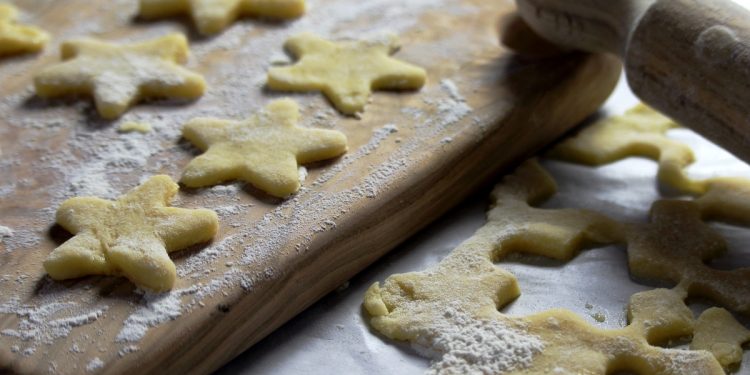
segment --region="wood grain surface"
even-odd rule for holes
[[[458,203],[481,186],[497,179],[500,173],[539,150],[594,112],[613,89],[621,69],[615,58],[602,55],[571,54],[542,60],[524,60],[499,47],[496,26],[500,16],[513,10],[511,1],[451,0],[407,3],[385,0],[364,1],[354,6],[343,0],[309,1],[309,12],[299,20],[283,24],[244,19],[213,39],[199,39],[185,19],[150,22],[134,21],[135,2],[45,1],[17,1],[29,22],[45,27],[55,38],[42,54],[0,60],[0,117],[0,224],[14,230],[0,247],[0,372],[37,373],[208,373],[234,357]],[[221,231],[213,243],[172,254],[180,276],[174,291],[161,295],[145,294],[121,277],[90,277],[59,283],[47,278],[41,264],[51,250],[70,236],[54,225],[54,211],[62,200],[75,194],[81,172],[96,170],[115,189],[125,192],[147,176],[162,172],[176,178],[197,151],[179,139],[179,127],[192,116],[209,115],[238,119],[281,96],[289,96],[302,104],[302,125],[333,128],[344,132],[350,141],[348,156],[311,166],[300,193],[283,202],[238,183],[223,185],[228,189],[182,189],[174,206],[220,209]],[[37,99],[29,88],[34,71],[58,60],[58,45],[64,39],[89,35],[115,41],[142,39],[180,29],[190,34],[193,53],[188,67],[205,75],[210,91],[195,103],[152,102],[134,107],[121,121],[106,122],[94,115],[87,98],[49,102]],[[355,38],[380,29],[391,29],[400,35],[403,47],[396,57],[426,67],[429,84],[418,92],[375,92],[361,119],[337,115],[320,94],[277,94],[264,89],[261,81],[271,55],[280,52],[283,40],[294,32],[311,31],[339,38]],[[101,164],[105,154],[124,142],[152,147],[144,162]],[[149,313],[167,318],[145,327],[145,335],[136,341],[117,340],[124,327]],[[115,128],[125,119],[151,122],[155,130],[147,134],[119,134]],[[90,311],[102,311],[94,318],[82,321],[62,335],[46,322],[80,317]]]

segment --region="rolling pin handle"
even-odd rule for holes
[[[627,78],[633,92],[645,102],[695,130],[747,162],[750,158],[750,12],[729,0],[659,0],[650,6],[639,20],[628,39],[624,58]]]

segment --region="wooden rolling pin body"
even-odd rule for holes
[[[750,12],[730,0],[641,0],[584,0],[573,2],[563,2],[551,0],[518,0],[519,12],[532,29],[545,38],[562,46],[590,51],[617,53],[624,61],[627,78],[632,89],[643,101],[722,146],[746,162],[750,162]]]

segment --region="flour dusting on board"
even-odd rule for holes
[[[143,298],[141,306],[125,320],[123,327],[114,340],[117,342],[135,342],[140,340],[146,333],[149,328],[158,325],[167,321],[175,319],[181,315],[182,311],[180,298],[184,295],[196,292],[194,287],[184,290],[175,290],[168,293],[159,293],[143,292]]]
[[[24,198],[27,190],[50,205],[29,210],[31,218],[21,224],[18,217],[6,217],[0,229],[0,255],[26,253],[28,261],[13,274],[0,275],[0,315],[13,317],[0,333],[14,354],[43,360],[51,343],[65,339],[67,353],[74,358],[96,350],[98,357],[78,357],[87,371],[96,372],[116,356],[123,357],[139,351],[138,342],[152,329],[203,308],[216,308],[216,297],[250,289],[282,275],[273,263],[282,252],[303,255],[317,234],[336,230],[354,202],[378,197],[428,155],[417,153],[427,142],[440,150],[440,139],[455,138],[461,127],[453,127],[473,111],[450,78],[428,85],[416,94],[423,103],[397,111],[392,121],[374,127],[371,134],[350,144],[350,152],[337,160],[321,166],[300,167],[301,190],[288,200],[269,203],[258,200],[252,189],[239,182],[203,189],[182,191],[173,205],[188,208],[206,207],[220,214],[221,233],[212,244],[175,257],[179,281],[175,290],[159,294],[118,290],[116,294],[85,279],[74,284],[56,284],[53,292],[40,294],[35,290],[47,252],[36,251],[42,243],[49,249],[55,210],[62,201],[73,196],[94,196],[113,200],[152,174],[166,174],[177,180],[185,164],[198,152],[180,139],[181,126],[193,117],[245,118],[275,97],[262,90],[268,66],[290,63],[283,55],[283,42],[291,35],[308,31],[333,39],[404,33],[420,23],[420,16],[428,11],[467,13],[475,9],[452,0],[376,0],[361,2],[308,0],[309,12],[300,19],[259,34],[255,32],[263,23],[238,22],[214,39],[191,42],[192,57],[186,68],[205,72],[210,88],[196,103],[168,102],[144,103],[134,106],[120,119],[111,123],[98,118],[90,100],[39,101],[28,86],[0,99],[0,113],[8,114],[0,137],[19,133],[19,143],[3,147],[0,172],[15,177],[0,182],[0,198]],[[117,35],[114,30],[126,27],[136,7],[132,1],[119,0],[107,4],[107,12],[120,11],[120,24],[91,17],[59,33],[43,55],[56,62],[61,40],[93,34]],[[301,126],[332,128],[346,132],[360,125],[340,116],[320,94],[290,94],[301,105]],[[160,36],[175,30],[178,25],[159,21],[115,42],[132,42]],[[405,46],[398,57],[416,64],[429,66],[430,56]],[[117,126],[128,121],[149,124],[154,131],[120,133]],[[0,65],[0,75],[27,74],[27,64]],[[116,337],[96,336],[112,325],[118,326]],[[227,60],[210,60],[218,52],[232,55]],[[211,70],[197,68],[204,59],[212,61]],[[115,344],[114,353],[100,352],[100,347]],[[40,156],[29,161],[20,155],[31,153]],[[49,369],[57,369],[62,364],[50,362]],[[26,168],[34,171],[33,175],[21,175]],[[111,87],[114,94],[127,86]],[[379,22],[358,22],[375,17]],[[436,50],[446,49],[437,40]],[[42,278],[43,290],[49,281]],[[369,173],[361,177],[362,167]]]
[[[24,351],[25,355],[33,354],[38,344],[50,344],[56,339],[68,337],[74,328],[94,323],[104,315],[108,308],[105,306],[98,308],[82,310],[75,302],[53,301],[36,305],[28,305],[20,303],[17,299],[13,299],[0,304],[0,313],[17,315],[19,321],[15,329],[7,328],[0,331],[0,336],[17,338],[28,346]]]
[[[90,361],[87,365],[86,367],[86,371],[91,372],[93,372],[100,369],[104,366],[104,363],[100,358],[96,357]]]
[[[9,227],[0,225],[0,245],[4,240],[13,236],[14,231],[10,228]]]

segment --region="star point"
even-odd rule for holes
[[[422,87],[426,80],[426,73],[424,69],[391,57],[399,47],[396,36],[376,41],[350,41],[335,43],[321,38],[311,33],[304,33],[291,37],[285,44],[285,48],[299,60],[293,65],[281,67],[272,67],[268,72],[267,84],[270,89],[284,91],[321,91],[341,113],[351,115],[362,111],[373,90],[416,90]]]
[[[40,51],[48,41],[50,35],[38,28],[19,24],[16,22],[18,13],[15,7],[8,4],[0,4],[0,56],[34,52]]]
[[[170,34],[165,36],[136,43],[118,45],[88,38],[64,42],[61,47],[61,55],[63,62],[47,67],[35,76],[34,82],[37,95],[47,98],[71,94],[89,94],[93,96],[97,110],[102,117],[108,119],[117,118],[133,104],[141,99],[153,97],[165,97],[190,100],[200,97],[205,90],[205,82],[202,76],[179,65],[187,60],[188,52],[187,39],[181,34]]]
[[[305,0],[165,0],[140,0],[139,7],[139,15],[145,19],[154,19],[189,13],[195,23],[196,27],[201,34],[206,35],[219,33],[240,16],[259,17],[274,19],[291,19],[299,17],[305,12]]]
[[[167,253],[210,240],[218,231],[218,218],[215,212],[205,209],[186,209],[166,206],[179,188],[168,176],[158,175],[151,178],[138,187],[114,201],[110,201],[93,197],[77,197],[65,200],[57,210],[56,222],[72,233],[73,237],[52,251],[44,264],[44,268],[53,279],[60,280],[82,277],[88,275],[123,275],[138,286],[157,291],[164,291],[172,288],[176,278],[176,269]]]
[[[234,121],[204,118],[197,118],[190,121],[183,127],[183,136],[199,148],[207,152],[192,160],[185,169],[181,182],[190,187],[199,187],[217,184],[223,181],[238,179],[245,181],[276,197],[285,197],[299,190],[298,165],[332,158],[343,154],[347,148],[347,140],[345,135],[335,130],[301,128],[296,125],[299,115],[297,104],[290,99],[281,99],[271,103],[260,112],[243,121]]]

